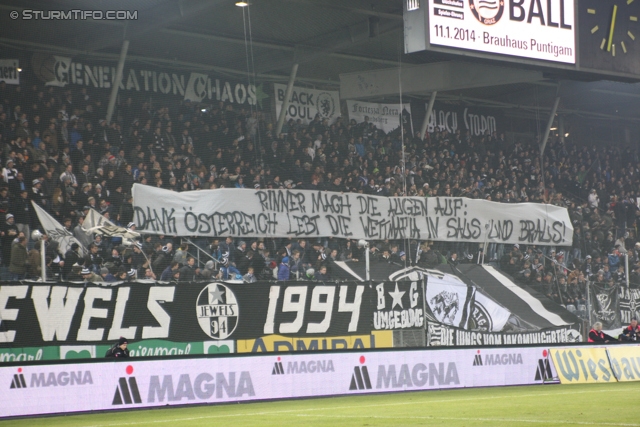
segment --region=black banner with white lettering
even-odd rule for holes
[[[624,286],[619,286],[619,303],[621,322],[624,325],[629,324],[632,318],[640,318],[640,289],[632,289]]]
[[[428,323],[426,330],[427,335],[426,346],[474,346],[503,345],[544,344],[571,343],[582,342],[582,335],[580,331],[581,327],[577,324],[544,329],[535,331],[494,332],[478,331],[470,331],[448,325],[437,323]]]
[[[448,104],[436,102],[428,123],[427,132],[431,133],[438,130],[446,130],[454,135],[459,129],[463,137],[468,131],[471,136],[480,136],[488,134],[492,134],[501,128],[500,124],[504,119],[503,113],[499,110],[485,107],[479,107],[463,105]]]
[[[137,61],[132,58],[127,60],[123,70],[119,89],[126,98],[137,93],[147,96],[170,98],[206,104],[215,104],[223,102],[239,106],[256,106],[261,109],[269,107],[268,100],[272,97],[264,83],[247,84],[246,79],[229,77],[196,69],[190,69],[180,66],[170,66],[160,67]],[[63,87],[84,87],[99,93],[107,94],[115,82],[116,68],[115,62],[109,62],[62,56],[49,52],[24,53],[20,51],[20,63],[28,64],[24,69],[31,79],[36,79],[46,86]],[[12,62],[18,64],[17,59]]]
[[[272,334],[301,337],[367,334],[375,330],[417,328],[424,327],[423,296],[423,283],[407,282],[368,284],[360,282],[326,283],[310,282],[260,282],[252,284],[208,283],[194,283],[175,285],[162,285],[146,283],[126,283],[111,287],[65,283],[51,285],[19,283],[0,285],[0,348],[113,343],[121,336],[133,341],[156,339],[180,342],[250,339]]]

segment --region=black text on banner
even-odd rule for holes
[[[419,197],[383,197],[344,193],[304,190],[249,190],[225,189],[178,192],[137,184],[133,186],[135,218],[139,231],[151,234],[248,237],[330,237],[373,240],[402,239],[472,242],[518,243],[568,246],[572,244],[573,228],[566,208],[532,203],[506,204],[474,199],[446,197],[423,198]]]

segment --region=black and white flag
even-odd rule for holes
[[[80,246],[79,253],[83,257],[85,249],[81,243],[75,238],[71,232],[66,229],[54,218],[38,205],[32,201],[33,206],[46,235],[51,239],[59,244],[59,253],[63,255],[71,248],[72,243],[76,243]]]
[[[589,287],[591,307],[590,305],[591,317],[594,321],[600,321],[603,325],[603,329],[608,330],[620,328],[621,323],[619,305],[619,298],[618,286],[610,288],[603,288],[593,284]]]
[[[465,329],[469,329],[469,321],[471,317],[471,311],[476,292],[475,286],[469,286],[454,276],[444,274],[443,276],[427,276],[425,295],[427,306],[427,316],[431,317],[433,321]]]

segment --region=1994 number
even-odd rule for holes
[[[307,297],[309,290],[309,286],[291,286],[285,287],[281,309],[282,313],[292,312],[296,313],[294,320],[290,322],[282,322],[278,325],[276,321],[276,314],[279,300],[281,296],[281,286],[275,286],[270,287],[268,312],[263,331],[265,334],[284,333],[297,333],[305,331],[310,334],[317,333],[326,333],[331,325],[334,308],[337,308],[337,312],[350,313],[350,320],[346,332],[356,332],[358,328],[358,323],[360,316],[360,308],[364,291],[364,286],[360,285],[353,287],[343,285],[339,286],[339,293],[337,286],[324,286],[318,285],[313,287],[310,300],[307,307]],[[313,312],[324,313],[320,322],[305,322],[305,313],[309,314]],[[348,302],[348,293],[353,298],[353,302]],[[335,305],[336,292],[338,301]]]

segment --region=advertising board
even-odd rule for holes
[[[486,349],[368,351],[343,353],[278,354],[231,357],[142,360],[131,359],[119,361],[44,365],[8,366],[0,367],[0,387],[4,387],[4,398],[0,400],[0,416],[5,417],[163,406],[276,399],[470,387],[540,384],[552,378],[555,374],[546,349],[542,347]]]

